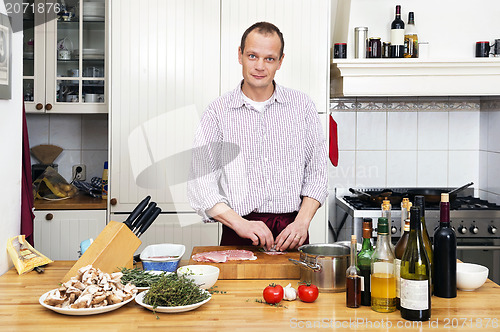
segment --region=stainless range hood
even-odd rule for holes
[[[353,96],[477,96],[500,95],[500,58],[474,58],[469,60],[462,60],[404,59],[333,59],[331,71],[332,79],[332,97]]]

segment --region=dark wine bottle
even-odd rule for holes
[[[361,282],[360,271],[356,264],[357,252],[357,242],[356,235],[351,235],[351,242],[350,259],[351,263],[346,272],[346,306],[350,308],[358,308],[361,304]]]
[[[449,195],[446,193],[441,194],[440,213],[440,220],[439,227],[434,234],[434,295],[443,298],[453,298],[457,296],[456,277],[456,266],[457,262],[456,243],[456,235],[450,226],[450,210]]]
[[[414,205],[420,207],[421,219],[421,223],[420,225],[425,248],[427,253],[430,265],[431,271],[430,269],[431,277],[431,294],[433,294],[434,274],[433,276],[434,266],[433,253],[432,244],[426,227],[425,216],[425,197],[420,195],[415,196]]]
[[[362,235],[363,237],[362,248],[358,254],[357,259],[358,257],[357,264],[360,271],[361,281],[361,304],[364,306],[371,306],[371,285],[370,281],[371,275],[371,259],[374,251],[373,247],[371,243],[372,229],[372,218],[363,218],[363,231]]]
[[[408,241],[401,263],[401,287],[400,312],[402,318],[413,321],[426,321],[430,319],[431,315],[430,269],[430,265],[426,250],[425,250],[423,238],[420,225],[421,220],[419,207],[412,207],[410,211],[410,232]]]
[[[405,26],[404,22],[401,18],[401,6],[397,4],[396,9],[396,14],[394,19],[391,24],[391,47],[390,45],[391,53],[391,58],[403,58],[404,56],[405,47],[404,45],[405,29],[404,31]]]

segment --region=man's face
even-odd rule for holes
[[[272,84],[276,71],[280,68],[284,55],[279,59],[281,44],[279,37],[276,33],[263,35],[254,30],[247,35],[243,54],[239,47],[239,62],[242,66],[242,70],[244,81],[244,88],[249,92],[253,91],[259,93],[271,91],[271,94],[274,88]]]

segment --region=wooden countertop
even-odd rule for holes
[[[68,199],[54,201],[39,199],[35,199],[34,204],[35,210],[105,210],[107,207],[107,200],[100,198],[95,198],[80,191],[75,197]]]
[[[116,331],[185,330],[224,331],[247,330],[251,331],[266,330],[279,331],[316,326],[326,329],[369,331],[388,331],[406,327],[416,327],[421,323],[402,320],[398,311],[388,314],[377,313],[366,307],[351,309],[345,307],[345,293],[321,293],[317,301],[313,303],[304,303],[299,300],[281,303],[288,308],[271,306],[254,301],[262,298],[262,290],[271,282],[277,280],[219,280],[216,285],[218,290],[228,292],[224,294],[214,294],[212,300],[196,310],[174,314],[158,314],[159,319],[150,311],[142,308],[133,301],[112,312],[88,316],[68,316],[56,313],[41,306],[38,302],[39,297],[46,292],[57,287],[61,279],[75,262],[72,261],[57,261],[47,266],[43,275],[33,271],[20,277],[13,268],[0,278],[0,321],[3,331],[65,331],[69,330],[102,331]],[[500,331],[500,286],[488,280],[482,287],[473,292],[458,291],[458,297],[453,299],[432,298],[432,316],[430,322],[422,322],[421,328],[408,328],[412,331],[423,330]],[[280,284],[285,285],[290,281],[296,288],[298,280],[279,280]],[[494,318],[497,328],[492,325]]]

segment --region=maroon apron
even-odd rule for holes
[[[253,212],[245,216],[242,217],[247,220],[254,220],[261,221],[265,223],[272,233],[274,240],[280,234],[283,229],[295,220],[296,215],[297,217],[297,212],[287,213],[282,214],[262,213],[257,213]],[[222,227],[223,229],[220,246],[225,246],[234,245],[245,246],[252,246],[252,242],[250,239],[242,238],[232,229],[224,224]],[[304,243],[305,244],[309,244],[309,236],[308,234]]]

